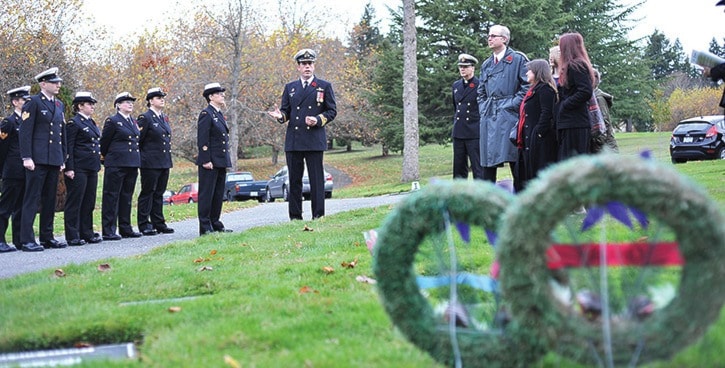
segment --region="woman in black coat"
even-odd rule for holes
[[[591,123],[589,119],[588,102],[593,94],[594,73],[582,37],[579,33],[568,33],[561,36],[559,41],[560,53],[559,102],[556,107],[556,123],[559,148],[558,159],[563,160],[581,154],[590,152]]]
[[[551,163],[556,162],[557,154],[556,128],[553,118],[553,108],[557,99],[556,88],[548,61],[541,59],[536,59],[527,63],[528,70],[526,74],[530,87],[524,98],[520,108],[517,139],[516,143],[519,150],[517,168],[523,189],[528,181],[536,177],[539,171]]]

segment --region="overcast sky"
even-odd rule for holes
[[[724,6],[715,7],[716,0],[647,0],[635,17],[641,18],[630,37],[643,37],[658,29],[672,41],[679,38],[688,56],[693,49],[706,50],[713,36],[722,44],[725,30],[721,25],[725,22]],[[89,16],[95,18],[97,23],[105,25],[118,37],[133,35],[138,30],[163,18],[162,14],[177,7],[177,0],[125,0],[118,3],[110,3],[106,0],[85,0],[84,3]],[[388,12],[386,5],[396,9],[402,4],[402,0],[299,0],[298,4],[312,4],[321,11],[328,11],[330,21],[320,26],[344,40],[352,25],[360,20],[365,4],[370,2],[376,10],[376,17],[381,20],[380,26],[387,29]],[[271,12],[276,10],[277,0],[258,0],[272,3],[267,9]],[[621,0],[625,3],[631,3],[638,0]]]

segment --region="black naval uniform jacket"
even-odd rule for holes
[[[100,146],[100,141],[101,133],[97,125],[91,118],[87,118],[80,114],[77,114],[66,124],[68,149],[68,158],[65,171],[73,170],[75,171],[96,172],[100,171],[100,157],[101,153]]]
[[[474,76],[466,83],[461,79],[454,82],[452,86],[453,93],[452,93],[455,112],[453,120],[452,138],[459,139],[480,139],[480,118],[477,97],[478,96],[477,89],[479,85],[479,79]]]
[[[289,122],[287,127],[285,141],[285,151],[326,151],[327,143],[325,125],[335,119],[337,112],[335,98],[332,86],[329,82],[313,77],[308,86],[304,90],[300,78],[285,85],[280,110],[283,115],[279,123]],[[305,116],[315,116],[318,124],[309,128],[305,123]]]
[[[198,150],[197,165],[202,165],[210,161],[214,168],[225,168],[232,167],[229,149],[229,128],[222,113],[216,110],[212,105],[208,105],[200,114],[198,120],[197,142]]]
[[[2,174],[2,179],[12,179],[25,180],[25,169],[20,155],[19,138],[19,133],[21,122],[20,116],[14,112],[0,122],[0,137],[4,144],[8,145],[4,156],[0,157],[4,163]]]
[[[61,166],[65,163],[66,157],[64,106],[57,97],[51,102],[42,92],[32,96],[23,106],[22,121],[19,131],[19,141],[21,158],[31,158],[36,165]]]
[[[139,143],[140,147],[140,167],[146,169],[168,169],[172,167],[171,146],[171,128],[168,122],[168,117],[158,115],[150,109],[146,112],[138,116],[137,120],[140,133]]]
[[[125,167],[138,168],[140,164],[139,139],[140,133],[134,120],[130,117],[131,122],[129,122],[119,113],[107,118],[104,124],[100,141],[101,156],[104,161],[104,167]]]

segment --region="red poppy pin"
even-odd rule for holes
[[[512,55],[508,55],[505,59],[505,60],[507,63],[511,63],[513,60],[513,59]]]
[[[312,87],[316,87],[317,85],[318,84],[314,81],[310,84]]]
[[[55,103],[55,105],[56,107],[60,107],[60,101],[56,100]]]
[[[475,87],[474,83],[470,83],[469,86],[471,88]]]

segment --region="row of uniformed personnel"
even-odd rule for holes
[[[62,82],[55,67],[34,76],[41,89],[37,95],[29,96],[30,86],[19,87],[8,91],[14,111],[0,123],[0,162],[4,162],[0,200],[0,252],[23,251],[42,251],[46,248],[64,248],[68,245],[80,246],[89,243],[174,232],[166,224],[163,214],[163,193],[166,189],[172,161],[171,156],[171,130],[167,116],[163,114],[165,93],[159,88],[149,89],[146,96],[148,111],[134,119],[131,115],[136,98],[126,91],[118,95],[114,102],[117,113],[107,118],[101,132],[92,117],[97,100],[88,92],[77,92],[72,103],[75,115],[65,123],[63,102],[56,98]],[[60,171],[64,174],[67,193],[64,211],[65,236],[67,244],[53,238],[53,225],[58,178]],[[102,163],[105,167],[102,204],[102,235],[93,231],[93,211],[95,207],[98,175]],[[134,231],[131,225],[131,203],[139,168],[141,173],[141,192],[138,198],[137,222],[140,232]],[[39,229],[39,243],[35,241],[33,225],[37,212],[40,212]],[[4,240],[10,216],[13,224],[11,245]]]

